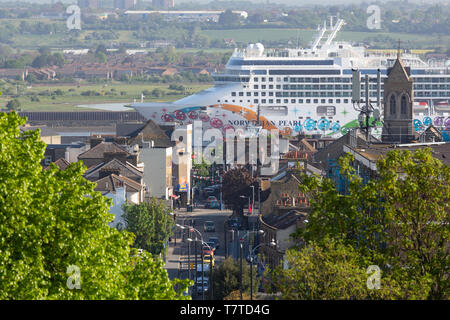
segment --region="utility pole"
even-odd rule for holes
[[[190,254],[190,241],[188,241],[188,277],[190,281],[191,279],[191,269]],[[190,236],[189,237],[190,239]]]
[[[251,253],[250,254],[250,300],[253,300],[253,257]]]
[[[202,300],[206,299],[205,298],[204,293],[204,262],[203,264],[204,257],[203,250],[201,250],[201,264],[202,280]]]
[[[243,247],[242,240],[241,238],[240,249],[240,300],[243,300],[243,288],[242,284],[243,272],[242,258],[243,252]]]
[[[198,238],[197,240],[197,236],[196,234],[194,249],[195,253],[195,257],[194,261],[195,261],[194,267],[195,266],[194,270],[195,274],[195,277],[194,278],[197,283],[196,267],[197,269],[197,244]]]

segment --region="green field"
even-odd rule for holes
[[[286,29],[287,28],[269,28],[265,29],[240,29],[218,30],[204,30],[201,32],[212,40],[229,38],[241,43],[272,42],[277,41],[286,42],[286,46],[290,40],[294,46],[298,43],[304,46],[314,39],[317,32],[316,30]],[[389,37],[395,40],[399,39],[406,43],[420,47],[435,47],[439,45],[450,46],[450,35],[443,36],[433,35],[412,34],[400,33],[364,32],[356,32],[340,31],[335,39],[338,41],[362,41],[368,38],[385,37]]]
[[[74,85],[35,85],[31,87],[26,87],[22,86],[17,89],[20,96],[21,107],[23,111],[85,111],[91,109],[77,107],[77,105],[117,103],[132,103],[136,98],[136,101],[141,101],[141,93],[145,90],[151,91],[156,88],[163,90],[165,94],[159,98],[148,96],[144,98],[144,102],[151,102],[174,101],[182,98],[186,96],[207,88],[212,85],[205,84],[182,84],[185,88],[185,93],[169,94],[167,93],[177,93],[168,89],[168,84],[131,84],[113,83],[108,85],[96,84]],[[58,89],[62,90],[65,94],[55,97],[53,100],[51,96],[40,96],[39,93],[47,90],[53,92]],[[14,97],[3,95],[0,98],[0,108],[5,108],[7,102]],[[91,90],[101,93],[101,96],[82,96],[81,92]],[[31,101],[31,96],[25,96],[25,94],[36,94],[40,101]],[[107,92],[111,92],[112,88],[117,95],[106,95]],[[124,95],[120,95],[121,90],[127,93]],[[69,89],[75,90],[69,93]]]

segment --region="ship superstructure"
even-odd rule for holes
[[[205,126],[224,130],[234,130],[252,125],[259,119],[260,125],[267,129],[277,129],[286,135],[295,135],[300,133],[328,135],[337,137],[358,124],[357,120],[359,112],[352,107],[352,70],[358,69],[363,77],[367,74],[369,78],[369,95],[372,102],[377,102],[377,73],[379,68],[383,79],[396,60],[396,54],[369,52],[365,47],[354,46],[347,42],[333,41],[345,22],[339,18],[335,23],[331,20],[329,25],[325,24],[318,29],[318,35],[307,49],[265,49],[261,43],[251,44],[246,49],[235,49],[224,70],[213,74],[215,86],[172,103],[138,103],[131,105],[146,117],[159,122],[176,121],[191,123],[196,120],[201,120]],[[440,65],[431,65],[421,60],[419,56],[404,51],[402,58],[404,65],[410,69],[411,76],[414,80],[415,116],[414,124],[417,132],[432,124],[443,129],[450,129],[450,67],[448,63]],[[365,84],[361,83],[361,96],[365,96]],[[377,128],[373,134],[381,133],[381,128]],[[383,96],[383,85],[381,85],[381,96]]]

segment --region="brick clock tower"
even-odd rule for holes
[[[410,143],[414,138],[413,115],[413,105],[414,99],[413,84],[413,80],[410,76],[410,68],[404,66],[400,56],[400,49],[393,67],[388,69],[387,73],[388,77],[384,82],[384,124],[382,132],[382,141],[388,143]]]

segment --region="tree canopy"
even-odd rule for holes
[[[227,297],[231,298],[236,296],[236,291],[239,292],[240,286],[240,268],[239,261],[235,261],[232,257],[228,257],[223,262],[223,263],[215,267],[213,272],[214,294],[214,299],[221,300],[226,299]],[[250,267],[247,263],[243,262],[243,278],[242,276],[243,293],[250,298]],[[254,296],[258,291],[259,279],[254,265],[253,276],[253,292]]]
[[[251,185],[255,185],[255,189],[257,182],[256,180],[247,169],[242,167],[243,168],[234,168],[229,170],[224,174],[222,183],[223,187],[223,199],[225,203],[228,207],[232,208],[234,212],[242,215],[244,206],[248,203],[248,197],[251,197],[252,193]]]
[[[391,297],[406,299],[418,298],[437,299],[448,299],[450,282],[448,275],[449,258],[450,186],[450,168],[432,156],[431,148],[417,150],[413,153],[409,151],[391,151],[377,162],[378,177],[370,180],[366,184],[357,174],[352,164],[353,158],[349,154],[339,160],[341,173],[347,179],[347,190],[345,194],[339,194],[332,180],[303,175],[301,190],[310,194],[312,211],[305,228],[298,229],[293,237],[306,243],[306,249],[291,255],[306,259],[309,253],[305,250],[313,250],[322,254],[331,253],[335,250],[345,253],[346,248],[353,248],[357,250],[351,255],[357,255],[360,268],[367,268],[369,264],[379,266],[385,276],[381,280],[390,279],[401,285],[402,291],[390,292]],[[343,246],[332,248],[327,247],[326,242],[331,240],[336,241]],[[317,273],[323,269],[317,265]],[[321,252],[320,248],[328,249]]]
[[[131,248],[134,238],[132,233],[111,228],[107,224],[113,220],[113,215],[108,212],[112,201],[93,190],[95,185],[82,177],[86,168],[80,163],[73,163],[63,171],[52,164],[49,170],[43,170],[40,163],[44,156],[45,145],[40,138],[40,130],[21,132],[19,127],[26,123],[16,112],[0,114],[0,299],[191,299],[183,294],[190,282],[186,280],[170,280],[161,260],[144,251],[139,253]],[[78,281],[79,289],[69,286]]]
[[[136,235],[134,243],[134,247],[138,249],[143,249],[153,254],[158,254],[162,253],[164,243],[167,243],[168,239],[172,232],[171,231],[175,224],[174,218],[169,215],[169,210],[163,203],[153,199],[151,203],[145,202],[138,204],[125,204],[123,208],[124,212],[123,216],[126,223],[126,229]]]

